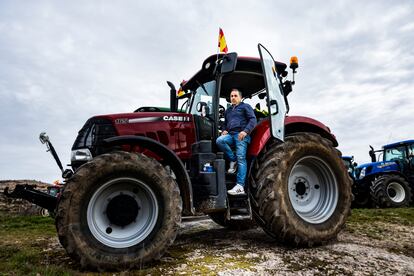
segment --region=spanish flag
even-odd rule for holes
[[[227,45],[224,35],[223,31],[220,27],[219,30],[219,34],[218,43],[219,51],[222,52],[227,53],[228,51]]]

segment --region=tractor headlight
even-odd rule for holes
[[[366,171],[366,167],[362,168],[362,169],[360,173],[359,179],[361,179],[365,177]]]
[[[93,159],[91,152],[86,148],[82,148],[84,149],[80,149],[72,150],[71,155],[71,161],[88,161]]]

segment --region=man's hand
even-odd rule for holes
[[[227,135],[228,133],[229,132],[225,130],[223,131],[222,131],[221,135],[224,136],[222,135]]]
[[[238,135],[238,140],[241,141],[247,136],[247,133],[243,131],[241,131]]]

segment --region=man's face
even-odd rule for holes
[[[233,90],[232,92],[231,90],[230,99],[232,104],[237,105],[241,102],[241,99],[238,91]]]

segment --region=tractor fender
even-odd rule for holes
[[[373,181],[379,177],[386,175],[397,175],[409,182],[409,180],[405,175],[398,171],[393,170],[391,171],[385,171],[374,174],[370,174],[361,179],[357,179],[354,181],[354,185],[364,188],[369,189]]]
[[[176,178],[176,181],[179,187],[181,196],[183,201],[183,215],[194,215],[193,199],[193,195],[191,183],[190,178],[188,174],[182,161],[178,158],[176,154],[167,147],[159,142],[150,138],[140,136],[126,135],[124,136],[120,136],[108,138],[103,141],[109,147],[127,145],[136,145],[143,148],[149,150],[157,155],[157,156],[162,157],[164,165],[169,165],[174,174]]]
[[[381,176],[386,175],[397,175],[403,178],[408,181],[407,177],[399,171],[393,170],[388,171],[378,172],[374,174],[370,174],[366,176],[362,179],[361,180],[369,181],[370,182]]]
[[[308,117],[300,116],[287,116],[285,119],[285,136],[295,133],[300,132],[307,132],[316,133],[327,139],[331,141],[335,147],[338,146],[338,143],[335,136],[333,135],[328,127],[322,123],[314,119]],[[257,125],[251,134],[251,142],[249,146],[248,153],[248,157],[256,157],[260,153],[267,143],[271,137],[270,126],[269,119],[265,119]]]

